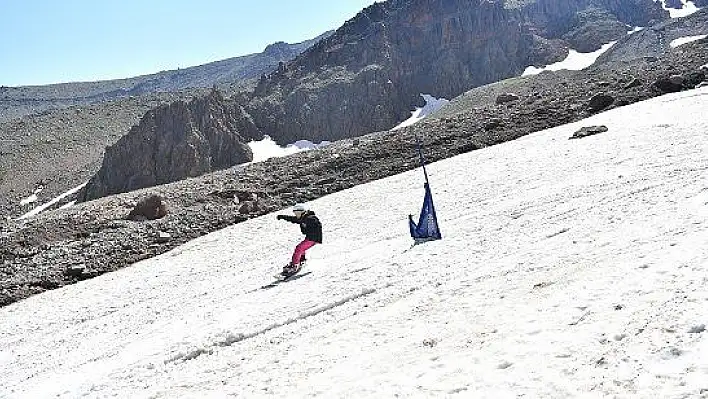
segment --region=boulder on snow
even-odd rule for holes
[[[606,132],[610,129],[603,125],[599,126],[594,126],[584,127],[574,133],[569,139],[577,139],[582,138]]]
[[[136,221],[153,220],[161,218],[167,215],[167,208],[163,199],[160,195],[152,194],[138,202],[131,211],[126,218],[127,219]]]
[[[598,93],[590,99],[589,103],[589,107],[590,111],[595,112],[601,111],[609,106],[613,103],[615,99],[611,96],[604,93]]]
[[[673,75],[667,78],[661,78],[655,81],[653,85],[657,88],[663,92],[668,93],[681,91],[683,88],[684,78],[679,75]]]
[[[704,324],[700,324],[692,327],[687,331],[690,333],[695,334],[702,333],[706,331],[706,325]]]

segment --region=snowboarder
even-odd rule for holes
[[[302,263],[305,259],[305,252],[316,244],[322,244],[322,229],[321,224],[315,213],[302,204],[298,204],[293,207],[294,216],[282,215],[277,215],[277,220],[283,220],[300,225],[301,232],[305,235],[305,239],[296,246],[290,263],[283,268],[282,275],[288,277],[293,275],[300,271]]]

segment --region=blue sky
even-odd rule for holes
[[[129,77],[173,69],[189,67],[236,56],[260,52],[269,44],[278,41],[294,43],[312,38],[327,30],[337,28],[375,0],[203,0],[197,1],[175,0],[114,0],[110,1],[84,0],[0,0],[0,11],[3,21],[0,26],[0,85],[11,86],[44,84],[75,81],[89,81]]]

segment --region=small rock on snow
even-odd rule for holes
[[[701,333],[705,332],[706,328],[705,324],[699,324],[701,325],[697,325],[690,328],[688,332],[691,333]]]
[[[671,357],[678,357],[682,355],[683,353],[683,351],[675,347],[672,347],[668,349],[667,354],[668,355]]]
[[[496,367],[499,369],[506,369],[512,366],[512,363],[507,361],[503,361]]]

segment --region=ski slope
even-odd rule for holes
[[[708,87],[661,97],[429,165],[429,173],[443,240],[411,247],[406,216],[419,211],[423,195],[421,170],[414,170],[315,200],[309,204],[323,222],[325,244],[311,249],[304,277],[265,290],[301,236],[296,225],[276,221],[274,213],[230,227],[125,269],[0,308],[0,398],[103,397],[158,398],[285,397],[357,398],[408,397],[512,398],[522,396],[552,398],[585,397],[700,397],[708,392],[708,170]],[[579,127],[605,123],[609,132],[577,140],[567,140]]]

